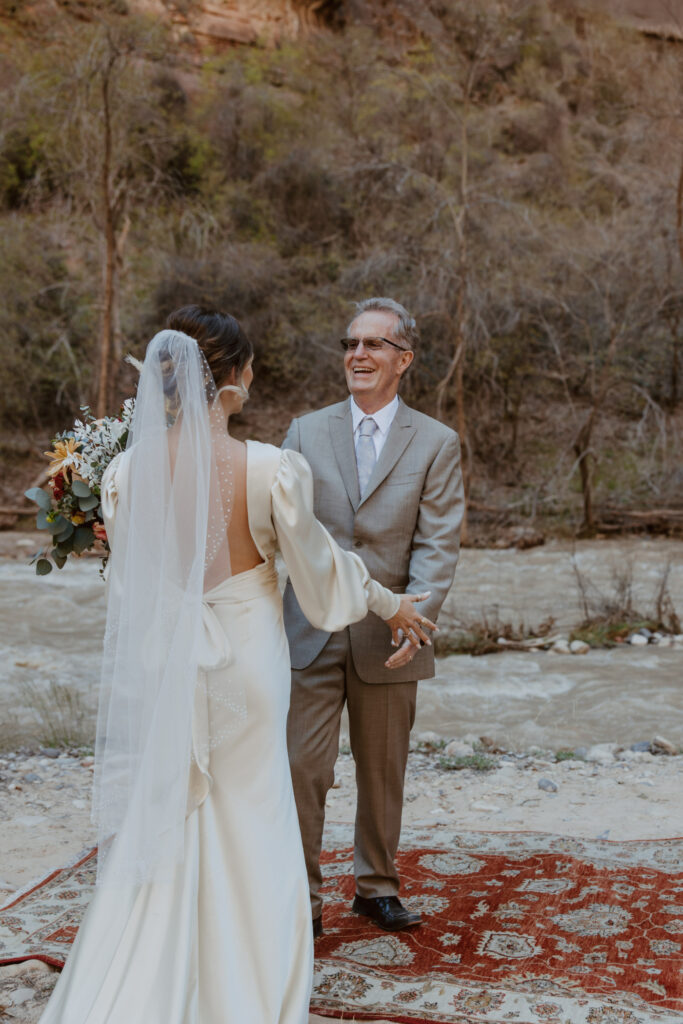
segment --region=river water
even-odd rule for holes
[[[629,744],[661,734],[683,747],[683,648],[650,647],[592,651],[581,656],[518,652],[478,657],[454,656],[438,659],[438,677],[420,684],[416,732],[432,731],[445,738],[484,734],[513,749],[551,748],[609,742]],[[23,560],[33,547],[31,539],[5,534],[0,549],[0,746],[14,746],[47,733],[90,741],[94,731],[100,644],[104,622],[104,590],[94,558],[76,562],[39,579]],[[679,615],[683,619],[683,542],[632,538],[572,544],[556,542],[529,551],[465,550],[441,618],[445,627],[488,619],[533,627],[551,615],[555,620],[554,632],[567,631],[583,619],[574,565],[578,566],[592,600],[597,603],[613,596],[618,575],[631,577],[634,607],[648,613],[665,566],[669,565],[669,591]]]

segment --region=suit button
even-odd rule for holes
[[[355,540],[353,545],[355,548],[359,548],[363,547],[363,542],[360,540]]]

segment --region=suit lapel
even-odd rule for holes
[[[350,405],[348,401],[339,406],[331,413],[328,421],[332,446],[341,476],[349,498],[355,512],[360,502],[360,496],[355,452],[353,440],[353,429]]]
[[[413,426],[409,408],[399,399],[399,406],[390,429],[386,440],[368,483],[367,488],[360,504],[366,501],[390,473],[412,439],[417,429]],[[356,475],[356,490],[358,490],[357,473],[355,465],[355,453],[351,444],[351,450],[354,461],[354,471]]]

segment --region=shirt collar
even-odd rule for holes
[[[371,415],[374,419],[381,434],[386,435],[390,428],[399,406],[399,401],[398,396],[395,396],[386,406]],[[351,395],[350,399],[353,427],[354,434],[356,433],[361,422],[367,414],[362,411]]]

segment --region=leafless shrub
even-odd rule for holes
[[[649,608],[638,608],[634,602],[634,569],[632,564],[613,568],[609,590],[602,589],[580,569],[575,558],[571,558],[583,619],[577,635],[603,627],[612,627],[609,631],[611,639],[623,637],[632,630],[641,627],[677,634],[681,631],[681,623],[668,586],[672,563],[667,562],[662,571]]]

